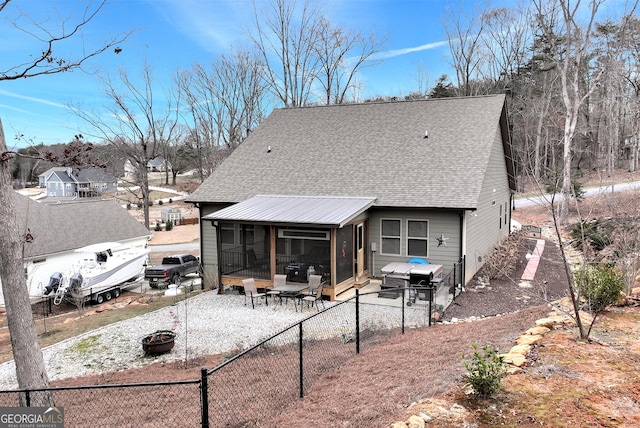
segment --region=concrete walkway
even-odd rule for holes
[[[527,254],[528,262],[526,267],[521,278],[521,280],[529,281],[533,280],[537,271],[545,245],[545,241],[541,239],[538,239],[535,247],[531,254]]]

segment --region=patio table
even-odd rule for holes
[[[294,298],[303,291],[308,288],[307,284],[286,284],[281,286],[275,287],[270,290],[275,291],[279,291],[280,303],[282,303],[282,298]]]

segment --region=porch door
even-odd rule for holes
[[[356,235],[355,239],[356,245],[356,280],[360,280],[363,276],[364,272],[365,256],[364,246],[365,248],[364,239],[364,223],[356,224]]]

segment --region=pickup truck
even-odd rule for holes
[[[145,269],[145,279],[148,281],[151,288],[158,288],[160,283],[180,285],[182,277],[192,273],[200,273],[200,263],[198,258],[189,254],[178,254],[169,256],[163,258],[160,265],[152,266]]]

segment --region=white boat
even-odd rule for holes
[[[31,301],[40,301],[52,297],[54,304],[60,304],[64,299],[76,304],[81,304],[90,300],[100,303],[120,295],[121,290],[135,285],[144,278],[144,268],[148,259],[149,252],[145,238],[127,244],[112,242],[108,242],[86,246],[75,250],[62,256],[48,259],[42,263],[34,262],[29,262],[27,266],[27,279]]]

